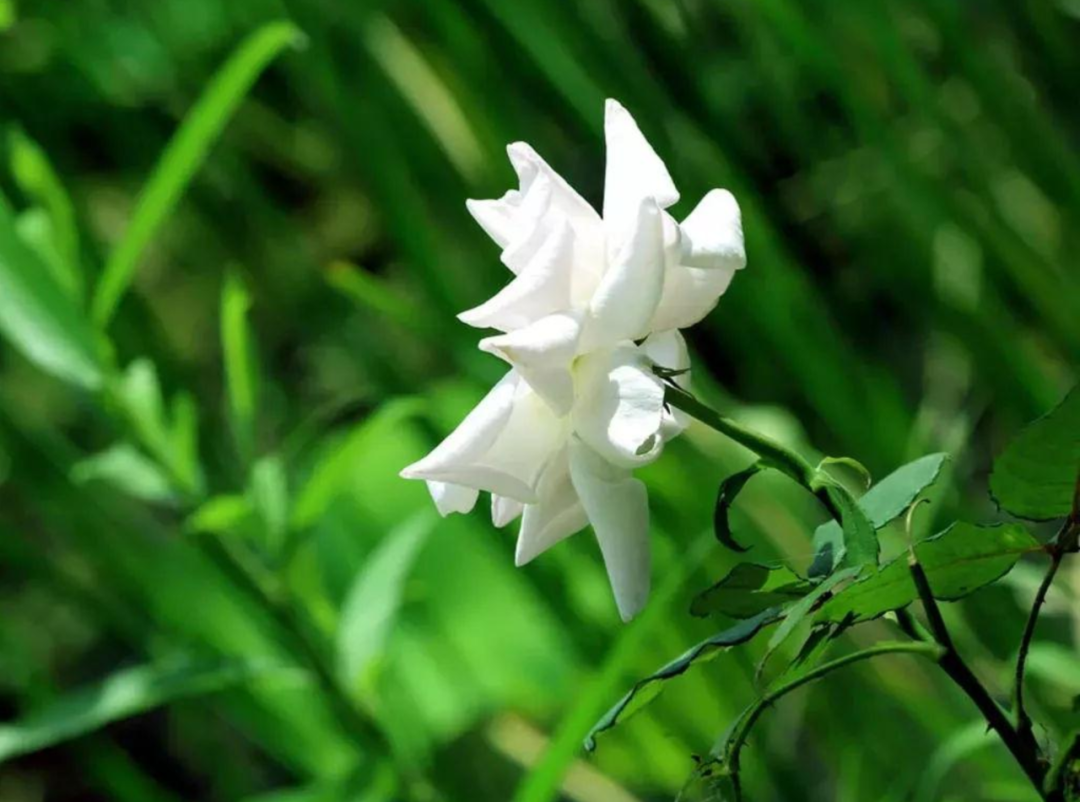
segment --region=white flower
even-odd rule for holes
[[[602,217],[525,143],[515,143],[507,149],[521,186],[497,200],[467,202],[472,215],[503,250],[502,261],[515,275],[506,287],[484,304],[459,315],[468,324],[501,332],[480,341],[480,348],[504,359],[513,368],[434,452],[401,472],[407,478],[426,479],[440,513],[471,511],[481,489],[492,494],[492,518],[498,527],[522,517],[515,561],[519,566],[591,523],[599,542],[621,616],[628,621],[645,603],[649,586],[648,503],[644,485],[632,477],[632,469],[655,460],[665,443],[681,431],[686,421],[665,408],[663,382],[653,373],[655,364],[678,371],[690,368],[685,343],[677,329],[692,325],[709,313],[745,260],[739,207],[729,192],[712,190],[680,225],[666,211],[679,197],[667,170],[624,107],[609,99],[605,123],[608,156]]]

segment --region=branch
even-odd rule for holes
[[[1050,548],[1051,563],[1037,591],[1020,642],[1015,671],[1013,690],[1014,709],[1017,717],[1018,730],[1032,734],[1033,723],[1025,708],[1024,699],[1024,684],[1026,663],[1041,611],[1050,588],[1063,561],[1064,553],[1058,545]]]

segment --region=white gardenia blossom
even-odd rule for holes
[[[480,491],[491,492],[493,523],[501,527],[521,517],[515,562],[522,566],[559,541],[591,524],[596,533],[622,619],[630,620],[645,604],[650,582],[647,493],[631,471],[656,459],[665,443],[681,431],[686,422],[663,405],[664,387],[653,367],[687,370],[690,362],[680,330],[699,321],[712,310],[745,259],[740,213],[734,197],[725,190],[712,190],[680,224],[665,211],[680,198],[668,171],[625,108],[609,99],[605,119],[607,158],[602,216],[580,197],[528,144],[514,143],[507,150],[521,186],[496,200],[467,202],[469,211],[502,250],[502,260],[515,277],[489,301],[459,316],[466,324],[499,332],[480,341],[480,348],[505,360],[512,368],[453,432],[425,458],[402,471],[402,477],[426,480],[440,514],[472,511]]]

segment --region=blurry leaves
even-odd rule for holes
[[[920,493],[936,481],[947,458],[947,454],[933,454],[921,458],[899,468],[869,489],[858,501],[858,506],[875,529],[880,529],[903,514]],[[813,538],[815,558],[809,570],[811,578],[825,575],[842,562],[844,551],[844,535],[839,523],[833,521],[818,527]]]
[[[300,43],[300,32],[290,23],[272,21],[246,38],[208,84],[167,146],[140,194],[127,231],[110,256],[95,291],[92,303],[92,318],[99,328],[107,326],[133,279],[140,260],[147,246],[171,214],[182,194],[200,168],[212,146],[259,75],[286,47]]]
[[[102,370],[96,347],[97,337],[70,295],[59,285],[47,264],[22,240],[17,231],[15,219],[4,201],[0,198],[0,332],[29,359],[44,370],[64,380],[93,391],[102,385]]]
[[[599,720],[590,731],[585,741],[585,748],[589,751],[596,749],[596,738],[653,701],[662,691],[664,682],[687,671],[693,664],[713,659],[721,652],[750,640],[765,626],[774,622],[779,618],[778,611],[769,609],[705,640],[649,676],[637,682],[626,695]]]
[[[1016,516],[1033,520],[1047,520],[1066,516],[1073,510],[1080,487],[1080,387],[1075,387],[1057,407],[1025,428],[1008,446],[995,462],[990,481],[991,493],[1001,508]]]
[[[186,531],[196,534],[205,534],[226,535],[245,525],[252,518],[253,512],[251,504],[246,496],[236,495],[214,496],[201,505],[186,519],[185,526]]]
[[[767,566],[753,563],[742,563],[737,565],[722,579],[711,587],[696,596],[691,605],[691,614],[702,617],[716,613],[733,618],[743,619],[752,617],[771,607],[781,607],[804,596],[812,590],[812,585],[785,567],[774,569]]]
[[[248,291],[241,278],[231,270],[226,276],[222,289],[221,304],[221,336],[227,392],[231,422],[241,454],[248,460],[254,451],[256,429],[256,418],[259,384],[259,376],[252,334],[248,319],[251,300]]]
[[[249,487],[249,495],[252,507],[256,513],[261,524],[267,549],[272,553],[277,553],[285,544],[289,520],[289,493],[285,465],[277,455],[269,455],[258,460],[252,468]]]
[[[935,598],[948,601],[959,599],[998,579],[1009,571],[1020,557],[1039,548],[1037,541],[1023,527],[1016,525],[980,526],[959,521],[942,532],[915,545],[915,553],[929,580]],[[902,608],[914,601],[918,596],[908,565],[908,556],[904,554],[889,562],[877,573],[854,583],[825,604],[818,615],[818,621],[854,622],[872,619],[886,612]]]
[[[70,693],[16,722],[0,726],[0,761],[49,747],[86,734],[109,724],[182,699],[214,693],[255,680],[303,676],[298,669],[266,661],[204,661],[185,660],[159,665],[147,665],[117,672],[95,685]]]
[[[339,667],[347,686],[355,688],[372,664],[383,652],[404,596],[405,583],[416,559],[439,519],[432,510],[424,510],[396,528],[383,538],[357,574],[345,598],[337,631],[337,644]]]
[[[730,529],[729,516],[730,509],[736,498],[750,479],[763,469],[762,463],[758,462],[745,469],[727,477],[720,483],[717,493],[717,498],[714,511],[714,532],[718,541],[726,547],[737,552],[746,552],[750,548],[743,546],[736,541]]]
[[[141,501],[153,503],[170,503],[176,500],[170,482],[155,463],[129,444],[120,444],[79,462],[71,470],[71,479],[80,485],[95,480],[103,481]]]

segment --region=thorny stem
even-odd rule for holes
[[[1024,700],[1024,682],[1027,659],[1040,614],[1050,588],[1057,574],[1063,560],[1064,552],[1060,547],[1054,545],[1049,548],[1051,562],[1036,593],[1021,639],[1016,663],[1013,690],[1013,705],[1017,720],[1018,729],[1031,734],[1033,729],[1033,723],[1025,707]]]
[[[946,651],[944,647],[935,643],[917,642],[896,642],[881,644],[837,658],[783,684],[764,696],[745,712],[736,726],[725,750],[724,764],[728,767],[738,800],[742,797],[739,781],[739,767],[740,753],[752,728],[763,713],[778,700],[800,687],[856,662],[888,654],[905,653],[921,655],[936,662],[942,658]]]
[[[937,662],[948,676],[973,702],[986,720],[1012,754],[1033,785],[1046,800],[1055,799],[1043,791],[1044,770],[1038,745],[1031,733],[1025,733],[1014,726],[1000,706],[995,702],[985,687],[963,660],[956,649],[933,594],[926,573],[913,555],[909,560],[909,567],[919,596],[923,604],[932,635],[945,651]]]

